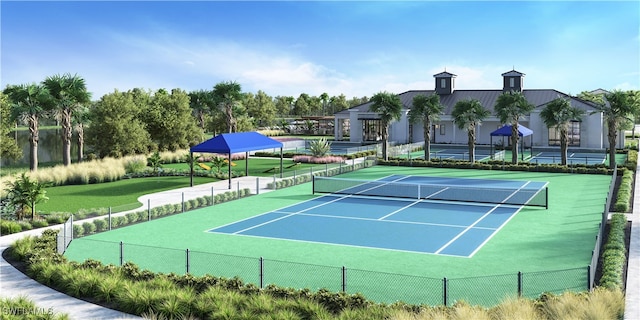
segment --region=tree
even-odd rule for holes
[[[5,137],[0,139],[0,157],[3,159],[11,159],[16,160],[22,158],[22,150],[17,144],[16,140],[7,138],[11,128],[15,122],[11,118],[11,111],[10,102],[7,95],[0,91],[0,137]]]
[[[162,167],[162,160],[160,155],[158,151],[155,151],[151,156],[147,158],[147,163],[152,169],[154,174],[158,173],[159,175],[159,172]]]
[[[230,133],[237,132],[237,123],[234,117],[233,108],[241,99],[241,85],[232,81],[224,82],[216,84],[213,90],[213,96],[216,106],[221,109],[224,113],[228,131]]]
[[[90,122],[89,112],[89,108],[85,106],[82,106],[73,113],[72,122],[74,126],[77,133],[77,147],[78,145],[77,154],[77,162],[83,162],[84,144],[84,136],[85,138],[84,131],[85,125],[88,125]]]
[[[615,90],[604,95],[604,99],[602,103],[597,103],[593,113],[602,113],[607,125],[607,134],[609,146],[609,168],[615,168],[615,157],[618,132],[626,122],[632,121],[632,117],[640,107],[631,99],[629,93],[619,90]]]
[[[275,102],[276,112],[278,115],[282,117],[290,115],[292,110],[292,104],[294,100],[295,102],[295,98],[291,96],[277,96],[274,98]]]
[[[400,120],[403,105],[399,97],[394,94],[386,92],[378,92],[370,99],[373,103],[370,108],[370,110],[379,114],[381,119],[382,133],[382,152],[384,161],[388,160],[388,131],[390,123],[394,120]]]
[[[329,102],[330,104],[330,110],[329,114],[332,115],[337,112],[348,109],[349,108],[349,104],[344,94],[340,94],[342,95],[331,97]]]
[[[31,220],[35,219],[36,204],[42,202],[46,201],[49,199],[46,195],[45,184],[40,183],[36,180],[31,179],[23,172],[21,176],[14,181],[8,183],[8,188],[7,188],[9,203],[17,208],[16,215],[18,219],[22,219],[22,214],[25,210],[25,206],[31,209]]]
[[[214,106],[212,91],[202,90],[198,90],[196,91],[192,91],[188,94],[190,99],[189,105],[193,111],[194,116],[197,118],[200,127],[204,132],[206,129],[206,118],[209,113]]]
[[[260,90],[256,94],[248,93],[244,94],[243,101],[243,105],[246,109],[247,114],[249,118],[253,119],[254,125],[259,127],[262,126],[274,124],[276,113],[276,107],[273,101],[273,99],[264,92]]]
[[[496,104],[494,107],[495,112],[502,124],[511,124],[512,128],[511,142],[512,152],[512,163],[518,163],[518,148],[519,132],[518,127],[520,118],[525,115],[529,114],[534,108],[534,106],[528,102],[522,93],[517,91],[511,91],[501,94],[498,98]]]
[[[19,119],[28,125],[30,134],[29,138],[30,146],[30,171],[36,171],[38,167],[38,152],[39,130],[39,119],[51,108],[51,96],[47,88],[35,84],[26,84],[15,86],[8,86],[4,92],[9,98],[11,105],[11,121]]]
[[[131,91],[123,93],[116,90],[112,93],[104,95],[96,104],[94,108],[90,110],[90,117],[92,120],[92,125],[86,129],[86,136],[87,144],[91,145],[93,149],[100,158],[107,156],[118,157],[136,154],[146,154],[152,149],[152,145],[150,137],[138,115],[144,110],[133,102],[135,93]]]
[[[53,99],[56,116],[61,122],[62,129],[63,163],[67,167],[71,162],[71,141],[73,132],[72,115],[74,111],[90,102],[90,93],[86,90],[85,80],[77,75],[67,74],[61,75],[55,75],[47,78],[43,81],[43,85],[48,89]]]
[[[440,102],[439,95],[433,94],[429,96],[423,95],[418,95],[414,97],[412,107],[408,114],[411,123],[422,121],[424,136],[424,157],[426,161],[430,160],[431,125],[433,122],[438,120],[440,115],[443,111],[444,107]]]
[[[140,115],[150,136],[152,141],[156,144],[159,150],[164,151],[168,150],[173,151],[186,148],[202,140],[203,131],[198,127],[192,115],[192,110],[189,104],[189,96],[183,91],[179,89],[173,89],[170,94],[165,89],[160,89],[153,95],[149,104]]]
[[[480,123],[492,113],[483,107],[479,101],[475,99],[460,100],[456,103],[452,112],[453,121],[457,125],[459,129],[465,129],[468,134],[469,161],[473,163],[475,159],[476,128]]]
[[[293,108],[293,114],[297,116],[301,116],[308,115],[310,111],[309,100],[310,102],[311,98],[308,94],[302,92],[296,100],[295,100]]]
[[[569,125],[572,120],[580,120],[585,113],[585,111],[572,106],[568,100],[558,97],[545,106],[541,112],[540,116],[545,124],[549,128],[554,128],[558,130],[560,134],[561,156],[561,164],[566,166],[567,162],[568,138],[568,133]]]
[[[322,103],[322,116],[326,115],[327,109],[327,103],[329,100],[329,95],[325,92],[323,92],[319,97]]]

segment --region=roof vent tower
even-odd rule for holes
[[[523,79],[526,74],[519,72],[515,70],[510,71],[502,74],[503,80],[503,92],[507,92],[511,91],[522,92],[523,88]]]
[[[440,95],[447,95],[453,93],[455,84],[455,79],[456,75],[448,72],[445,70],[444,72],[434,75],[435,81],[435,92]]]

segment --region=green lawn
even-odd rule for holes
[[[40,212],[69,212],[74,213],[81,209],[117,207],[122,211],[139,207],[141,204],[136,200],[142,195],[189,186],[190,182],[189,177],[153,177],[145,178],[125,179],[113,182],[83,185],[71,185],[46,188],[49,199],[46,203],[37,204],[37,210]],[[219,179],[199,177],[194,177],[194,185],[196,185],[219,181]]]
[[[402,300],[412,303],[441,304],[443,278],[448,278],[450,303],[461,298],[473,304],[491,305],[508,295],[515,295],[517,288],[517,272],[523,272],[523,292],[526,297],[536,297],[544,291],[560,293],[566,290],[586,290],[586,275],[611,177],[599,175],[517,172],[376,166],[341,176],[360,179],[376,179],[394,174],[541,181],[549,182],[549,210],[525,207],[505,225],[472,257],[468,258],[296,241],[212,233],[208,230],[313,198],[309,183],[188,212],[74,240],[65,255],[72,260],[97,259],[107,263],[119,264],[119,242],[123,241],[124,259],[154,271],[185,273],[185,249],[190,249],[191,273],[195,275],[210,274],[227,277],[238,276],[249,282],[258,283],[259,258],[263,256],[265,284],[273,283],[283,286],[316,290],[322,287],[340,291],[341,267],[347,267],[347,293],[361,292],[371,299],[387,302]],[[312,232],[314,226],[299,226]]]

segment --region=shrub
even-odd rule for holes
[[[628,212],[629,210],[633,185],[633,172],[630,170],[622,169],[623,172],[620,184],[618,190],[616,201],[614,205],[614,212]]]
[[[625,235],[624,233],[627,222],[626,215],[617,213],[612,216],[609,226],[609,233],[602,257],[602,276],[599,282],[600,286],[609,289],[619,290],[622,286],[622,280],[623,264],[626,263]]]
[[[73,227],[73,234],[74,238],[83,236],[85,234],[85,230],[84,225],[74,224]],[[89,222],[84,222],[87,223]],[[94,227],[95,229],[95,224]]]
[[[84,232],[85,236],[86,235],[92,234],[96,232],[96,226],[94,223],[90,222],[84,222],[82,225]]]
[[[141,159],[134,158],[134,159],[127,160],[125,163],[125,169],[126,173],[136,173],[144,171],[146,167],[146,162]]]
[[[48,222],[45,220],[34,220],[30,222],[32,223],[30,224],[34,227],[32,228],[41,228],[49,226]]]
[[[108,222],[107,218],[103,219],[100,219],[94,220],[94,224],[96,225],[96,230],[97,232],[101,232],[107,230],[108,228]]]
[[[32,230],[33,228],[33,227],[29,221],[18,221],[17,223],[20,225],[21,229],[21,231],[25,231]]]
[[[0,234],[4,235],[16,233],[20,232],[23,230],[20,224],[14,221],[2,220],[0,220]]]
[[[327,141],[326,138],[320,138],[322,139],[314,140],[310,141],[309,145],[309,149],[311,153],[314,157],[324,157],[330,150],[330,145]]]

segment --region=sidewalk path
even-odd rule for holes
[[[55,313],[68,314],[71,319],[86,320],[97,319],[142,319],[142,318],[99,306],[82,300],[71,297],[40,284],[28,277],[4,260],[0,258],[0,297],[7,298],[13,298],[21,296],[25,296],[35,303],[37,307],[46,311],[50,310]],[[141,196],[138,200],[144,204],[140,208],[111,215],[120,216],[132,212],[147,209],[149,202],[154,207],[179,203],[190,199],[224,193],[228,191],[249,188],[252,194],[256,194],[256,187],[258,186],[259,193],[265,193],[273,190],[267,189],[267,184],[273,182],[273,178],[240,177],[232,179],[232,189],[228,190],[228,181],[226,180],[196,186],[177,189]],[[32,230],[0,237],[0,252],[4,251],[16,240],[26,236],[37,236],[47,229],[60,229],[61,225],[51,226],[51,227]],[[100,216],[73,222],[78,224],[106,217]]]

